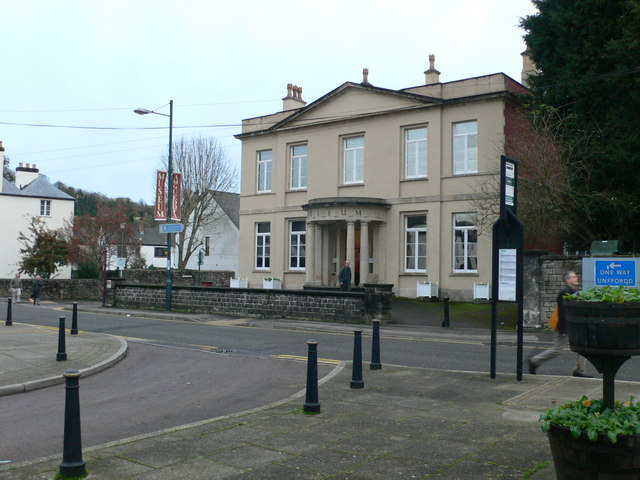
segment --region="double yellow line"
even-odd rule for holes
[[[302,361],[306,362],[308,360],[307,357],[302,356],[290,355],[281,354],[279,355],[271,355],[271,358]],[[340,362],[340,360],[330,359],[318,358],[317,361],[321,364],[338,365]]]

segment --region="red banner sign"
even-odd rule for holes
[[[167,171],[157,171],[157,178],[155,200],[155,220],[167,220],[167,213],[166,209],[167,205],[166,198],[166,189]]]
[[[182,173],[172,173],[171,184],[172,203],[170,216],[171,220],[181,220],[181,195]]]

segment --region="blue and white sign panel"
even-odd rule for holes
[[[595,260],[595,286],[636,286],[636,266],[634,260]]]
[[[174,224],[160,224],[159,229],[160,233],[178,233],[183,231],[184,227],[185,226],[181,223],[178,223]]]
[[[582,289],[586,290],[593,287],[597,287],[612,286],[612,287],[623,286],[638,287],[637,273],[640,271],[639,258],[621,257],[586,257],[581,260],[583,265],[582,272]]]

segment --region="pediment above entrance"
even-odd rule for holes
[[[390,207],[384,199],[364,197],[329,197],[310,200],[308,204],[301,206],[307,213],[307,220],[320,222],[335,221],[378,221],[382,222],[386,221],[387,212]]]

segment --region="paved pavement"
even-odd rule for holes
[[[364,389],[350,389],[351,365],[343,362],[322,380],[319,389],[320,415],[303,414],[304,391],[276,403],[252,410],[84,449],[84,456],[91,479],[305,479],[371,480],[376,479],[512,479],[550,480],[555,478],[548,442],[537,423],[540,412],[549,406],[584,395],[601,397],[601,380],[526,374],[523,382],[516,382],[514,375],[503,375],[491,380],[487,374],[402,367],[386,365],[379,371],[372,371],[364,364]],[[0,391],[8,392],[6,385],[38,385],[36,378],[51,378],[71,367],[91,372],[124,354],[122,341],[110,336],[85,333],[67,339],[69,361],[55,362],[57,331],[14,323],[13,327],[0,326]],[[62,456],[18,464],[0,464],[0,479],[54,479]],[[616,382],[616,396],[621,399],[633,395],[640,399],[640,382]],[[340,328],[335,324],[307,323],[307,329]],[[395,327],[385,327],[385,336],[395,331]],[[297,322],[281,321],[293,328],[297,328]]]

